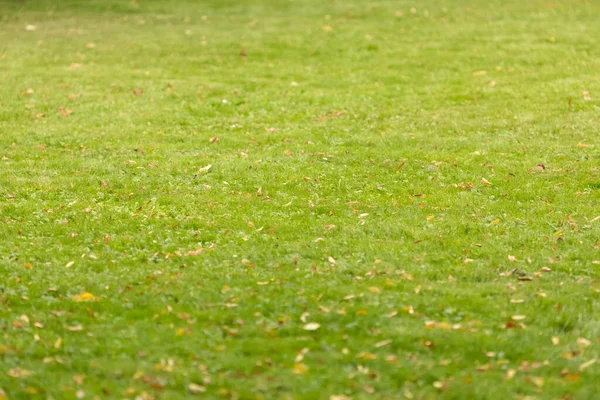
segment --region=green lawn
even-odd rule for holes
[[[236,399],[600,399],[600,2],[593,0],[426,0],[418,1],[300,0],[121,0],[0,0],[0,399],[179,399],[189,397]]]

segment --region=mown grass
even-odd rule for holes
[[[599,173],[600,61],[600,5],[593,1],[311,1],[6,1],[0,2],[0,213],[0,398],[89,398],[172,399],[193,396],[241,399],[445,398],[452,399],[590,399],[598,397],[600,318],[598,269],[600,265]]]

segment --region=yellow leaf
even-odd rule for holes
[[[295,363],[293,367],[293,371],[294,373],[299,375],[303,375],[307,373],[309,369],[304,363]]]
[[[177,336],[182,336],[184,334],[184,330],[183,328],[179,328],[178,330],[177,328],[176,335]]]
[[[62,343],[62,338],[59,337],[55,342],[54,345],[55,348],[58,349],[61,347]]]
[[[73,296],[72,300],[76,302],[87,302],[96,301],[97,299],[92,293],[88,292],[83,292],[83,293]]]
[[[437,322],[437,328],[442,329],[448,330],[452,329],[452,325],[448,324],[450,323],[443,322],[439,322],[438,324]]]
[[[369,352],[360,352],[357,356],[357,358],[367,360],[372,360],[377,359],[377,355],[374,354]]]
[[[377,287],[376,287],[373,286],[368,288],[370,292],[377,293],[381,293],[381,289]]]
[[[132,377],[133,380],[136,380],[141,378],[145,375],[143,371],[139,370],[135,372],[135,373]]]
[[[576,373],[568,373],[564,375],[564,379],[570,382],[574,383],[578,381],[579,379],[579,375]]]

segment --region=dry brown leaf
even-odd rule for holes
[[[199,255],[203,252],[203,248],[198,248],[198,249],[190,251],[189,251],[185,254],[188,256],[195,256]]]
[[[308,373],[309,368],[303,363],[295,363],[293,367],[293,373],[299,375],[303,375],[307,373]]]

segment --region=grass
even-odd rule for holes
[[[189,397],[245,399],[470,399],[590,399],[600,397],[600,304],[599,133],[600,3],[589,0],[521,1],[232,1],[0,1],[0,399],[175,399]]]

